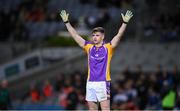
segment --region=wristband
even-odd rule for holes
[[[68,20],[64,22],[65,24],[70,22]]]
[[[128,22],[123,21],[123,23],[128,24]]]

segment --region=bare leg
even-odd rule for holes
[[[104,110],[105,111],[110,111],[110,100],[103,100],[105,101],[101,101],[100,104],[102,111]]]
[[[98,104],[99,103],[95,102],[88,101],[89,110],[98,110]]]

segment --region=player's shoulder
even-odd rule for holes
[[[89,41],[85,41],[85,45],[89,44],[93,44],[93,42]]]
[[[107,50],[112,54],[114,52],[114,48],[112,46],[111,42],[107,42],[109,43],[105,43],[104,45]]]
[[[84,47],[85,46],[89,45],[88,46],[94,45],[93,44],[93,42],[89,41],[85,41]]]
[[[107,47],[111,47],[111,42],[108,42],[103,44],[105,45],[103,46]]]
[[[90,48],[94,45],[93,44],[91,41],[85,41],[84,47],[85,49]]]

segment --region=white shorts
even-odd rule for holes
[[[86,99],[87,101],[100,102],[106,100],[108,100],[110,97],[110,81],[103,81],[97,82],[87,81],[86,88]]]

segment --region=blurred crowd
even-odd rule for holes
[[[178,12],[179,9],[178,4],[176,1],[160,0],[145,0],[145,6],[138,5],[139,2],[134,0],[105,0],[107,1],[101,0],[79,0],[82,5],[88,4],[93,5],[95,5],[98,10],[100,10],[100,14],[97,14],[97,16],[91,15],[85,17],[83,21],[84,21],[87,27],[90,28],[97,26],[104,26],[104,25],[112,20],[110,15],[111,15],[109,11],[107,10],[111,7],[115,7],[121,9],[135,9],[135,15],[136,13],[136,8],[142,7],[141,9],[146,11],[147,12],[141,11],[138,16],[142,16],[141,20],[137,20],[136,22],[141,22],[143,25],[144,29],[142,29],[144,33],[144,35],[142,36],[148,37],[154,34],[160,34],[160,39],[159,41],[165,42],[174,40],[178,40],[179,32],[180,28],[179,27],[179,20],[180,16]],[[9,8],[9,10],[6,10],[0,9],[0,23],[1,27],[0,36],[1,36],[0,40],[11,40],[16,41],[29,40],[29,29],[27,29],[26,24],[28,22],[43,22],[62,21],[59,17],[58,11],[50,12],[48,8],[49,1],[45,0],[35,0],[37,1],[29,0],[23,0],[14,8]],[[72,12],[71,17],[71,21],[73,25],[78,26],[79,22],[82,17],[77,18],[73,18],[74,14]],[[172,9],[168,7],[171,5]]]
[[[144,72],[139,64],[134,71],[130,71],[127,66],[116,78],[112,80],[111,87],[111,109],[122,110],[160,110],[164,109],[169,110],[176,109],[180,109],[180,93],[179,95],[180,90],[179,83],[178,79],[180,78],[179,73],[176,66],[174,66],[172,71],[168,71],[164,68],[157,64],[156,71],[152,72]],[[67,76],[67,74],[60,74],[53,80],[44,80],[44,83],[32,84],[30,85],[28,93],[21,98],[16,98],[21,100],[21,104],[30,103],[36,104],[37,103],[45,103],[52,104],[56,104],[68,110],[84,110],[88,108],[85,99],[86,75],[79,72],[75,72],[72,74]],[[8,107],[13,109],[9,97],[12,92],[8,92],[8,96],[4,99],[2,92],[7,92],[7,81],[3,81],[1,85],[0,96],[1,109]],[[2,107],[2,104],[7,105],[6,107]]]
[[[13,9],[5,10],[1,9],[0,12],[0,21],[1,29],[0,34],[1,38],[0,38],[3,42],[5,40],[12,41],[12,40],[15,41],[28,40],[28,31],[25,25],[25,23],[29,21],[36,22],[40,22],[45,20],[45,7],[46,1],[37,0],[37,1],[28,0],[24,0]]]
[[[69,110],[76,109],[86,109],[85,98],[85,78],[79,73],[75,73],[70,76],[67,77],[63,74],[58,75],[58,77],[53,81],[46,80],[43,84],[44,85],[36,84],[32,84],[30,87],[28,95],[25,96],[33,103],[36,103],[46,101],[46,100],[52,103],[50,100],[51,100],[51,98],[56,96],[56,104],[57,104],[65,109]],[[48,98],[49,100],[47,100]]]
[[[167,109],[171,110],[175,108],[179,108],[179,94],[178,96],[179,90],[179,84],[178,80],[179,76],[177,69],[175,65],[172,71],[168,71],[164,68],[157,64],[156,71],[152,72],[143,72],[141,66],[137,64],[135,72],[130,72],[127,66],[120,76],[119,77],[115,82],[116,83],[112,83],[112,87],[111,91],[112,95],[112,109],[119,109],[134,110],[138,109],[143,110],[156,110]]]
[[[37,1],[29,0],[23,0],[13,8],[9,8],[8,10],[0,9],[0,23],[1,27],[0,36],[0,40],[3,41],[24,41],[29,40],[29,31],[26,26],[26,23],[29,22],[35,23],[40,22],[50,22],[61,21],[58,10],[54,12],[49,12],[48,7],[48,5],[49,1],[45,0],[35,0]],[[87,27],[92,27],[104,25],[108,21],[110,17],[107,11],[106,6],[108,3],[107,1],[97,0],[93,0],[95,1],[90,1],[95,3],[93,4],[96,5],[97,3],[97,8],[100,8],[100,10],[102,9],[101,13],[96,17],[88,16],[84,20],[87,25]],[[77,20],[73,18],[73,14],[71,14],[71,23],[74,25],[76,25],[79,20]],[[81,0],[81,3],[89,3],[91,2]],[[113,2],[119,2],[115,0],[115,1],[112,0],[112,4],[117,5],[117,4]],[[77,18],[80,19],[81,17]]]
[[[173,1],[163,0],[146,0],[147,9],[146,7],[147,13],[145,13],[144,29],[144,37],[156,36],[160,39],[157,40],[160,42],[164,42],[179,41],[180,29],[180,20],[179,22],[180,16],[179,11],[180,9],[179,4],[180,4],[177,0]]]

